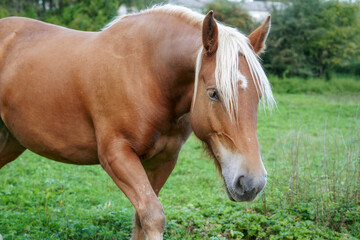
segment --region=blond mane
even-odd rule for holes
[[[237,119],[238,99],[238,83],[242,88],[246,89],[247,85],[247,80],[243,74],[239,72],[238,68],[239,64],[239,53],[244,55],[249,67],[257,92],[262,104],[271,109],[276,103],[274,99],[269,81],[260,63],[258,55],[254,52],[250,45],[249,39],[235,28],[228,27],[220,23],[217,23],[219,32],[218,46],[216,56],[215,78],[217,87],[221,95],[224,105],[232,120]],[[202,23],[204,19],[204,15],[195,12],[187,8],[168,4],[161,6],[156,6],[138,13],[117,17],[111,22],[104,27],[104,29],[109,28],[125,17],[135,15],[161,13],[168,14],[182,19],[192,25],[202,28]],[[202,47],[198,53],[196,62],[195,81],[195,89],[193,93],[197,93],[198,80],[202,62]],[[193,105],[196,99],[194,94]]]
[[[158,13],[162,13],[180,18],[181,19],[192,25],[200,27],[202,26],[202,22],[205,16],[201,14],[193,11],[185,7],[168,4],[165,5],[156,5],[151,8],[140,11],[140,12],[123,15],[115,17],[111,22],[106,25],[105,26],[102,30],[108,29],[109,28],[121,20],[127,17],[136,15],[140,15]]]

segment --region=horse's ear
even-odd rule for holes
[[[218,45],[218,28],[213,16],[213,12],[211,9],[207,14],[203,22],[202,33],[202,37],[203,45],[208,55],[210,55],[216,52]]]
[[[265,48],[265,42],[269,33],[271,25],[270,16],[268,16],[264,22],[254,31],[253,31],[248,37],[252,46],[254,50],[257,54],[261,53]]]

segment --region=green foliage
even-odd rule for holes
[[[265,66],[272,73],[282,77],[294,76],[309,77],[317,77],[321,76],[330,77],[330,73],[335,71],[336,67],[347,66],[359,61],[360,45],[358,44],[360,40],[360,26],[359,15],[360,9],[358,4],[352,4],[344,2],[316,0],[301,0],[294,1],[283,10],[272,10],[272,29],[268,41],[268,49],[265,58]]]
[[[22,16],[42,20],[51,23],[79,30],[98,31],[108,23],[113,17],[117,15],[117,10],[121,4],[125,4],[128,6],[135,6],[139,9],[145,8],[163,1],[159,0],[152,1],[146,0],[76,0],[46,0],[40,1],[30,0],[21,0],[17,1],[7,0],[1,0],[0,5],[0,18],[10,16]]]
[[[9,16],[9,12],[4,8],[0,8],[0,18],[8,17]]]
[[[94,1],[89,0],[85,1],[79,1],[64,8],[60,12],[59,8],[57,14],[50,12],[44,15],[45,21],[50,22],[54,21],[53,23],[63,25],[74,29],[95,31],[96,30],[100,30],[112,17],[116,15],[116,11],[119,5],[119,2],[114,0],[106,0]]]
[[[360,181],[359,174],[360,164],[359,151],[360,141],[359,94],[339,95],[311,95],[281,94],[276,96],[278,107],[272,114],[265,113],[260,109],[258,119],[258,135],[262,150],[262,157],[268,173],[268,182],[264,192],[252,203],[233,203],[227,198],[222,181],[219,176],[212,161],[202,153],[201,144],[192,136],[182,149],[177,166],[160,194],[160,199],[164,206],[167,222],[163,239],[335,239],[360,239],[360,233]],[[131,232],[133,208],[130,203],[100,166],[74,166],[51,161],[27,152],[18,159],[0,170],[0,233],[6,239],[129,239]]]
[[[254,30],[254,24],[251,17],[238,3],[225,0],[217,0],[210,2],[206,5],[205,14],[210,10],[214,10],[214,17],[221,22],[229,26],[235,27],[247,34]]]

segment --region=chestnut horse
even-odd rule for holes
[[[135,220],[132,239],[161,239],[165,224],[165,217],[163,208],[157,196],[175,166],[180,149],[192,131],[208,148],[223,177],[229,198],[234,201],[252,201],[266,184],[266,172],[261,159],[256,130],[257,120],[257,108],[260,101],[268,105],[275,104],[268,80],[259,62],[257,54],[261,52],[270,28],[270,17],[247,38],[235,29],[227,27],[216,22],[211,11],[205,16],[182,7],[166,5],[116,19],[99,32],[76,31],[26,18],[14,17],[0,19],[0,168],[15,159],[26,149],[53,160],[74,164],[100,164],[135,207]]]

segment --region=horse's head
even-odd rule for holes
[[[216,23],[213,17],[213,13],[209,12],[204,19],[202,33],[203,47],[198,56],[197,61],[195,87],[191,113],[191,122],[194,133],[203,141],[211,154],[215,158],[215,162],[223,177],[229,198],[235,201],[252,201],[266,184],[266,171],[261,159],[259,144],[256,131],[257,121],[257,110],[260,99],[270,104],[274,103],[269,83],[256,56],[263,48],[270,26],[270,17],[247,38],[236,30]]]

